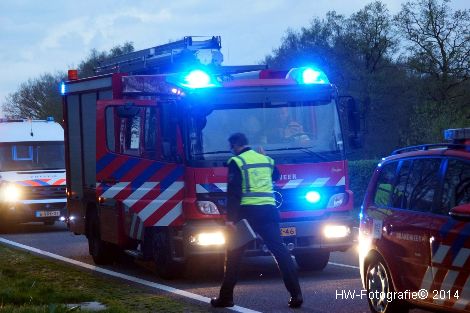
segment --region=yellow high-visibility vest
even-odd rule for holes
[[[241,172],[242,178],[242,192],[241,205],[264,205],[268,204],[275,205],[275,201],[273,193],[272,175],[274,168],[274,160],[269,157],[251,150],[242,153],[229,159],[227,163],[235,162]]]

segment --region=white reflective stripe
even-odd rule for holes
[[[326,183],[330,178],[329,177],[325,177],[323,178],[318,178],[312,183],[311,187],[320,187],[325,185]]]
[[[184,182],[178,181],[176,182],[175,182],[171,185],[165,190],[154,200],[148,204],[145,208],[141,210],[138,214],[142,221],[143,223],[166,202],[184,187]]]
[[[155,222],[154,226],[167,226],[171,224],[176,218],[182,214],[182,201],[181,201],[171,210],[156,223]]]
[[[201,184],[196,184],[196,193],[209,193],[209,191],[204,188]]]
[[[434,279],[435,272],[431,266],[428,266],[423,278],[420,288],[421,289],[430,290],[431,287]]]
[[[66,203],[68,199],[64,198],[59,198],[61,199],[50,199],[32,200],[20,200],[16,202],[18,202],[24,204],[28,204],[45,203]],[[14,204],[14,202],[11,203]]]
[[[128,198],[123,201],[123,203],[129,207],[131,207],[142,198],[150,191],[156,186],[158,185],[158,182],[145,182],[145,183],[133,192]]]
[[[98,187],[102,184],[98,182],[96,184],[96,188],[100,188]]]
[[[228,191],[227,190],[227,183],[215,183],[214,185],[218,188],[224,192]]]
[[[138,214],[133,214],[132,216],[131,227],[130,232],[130,236],[132,237],[134,236],[135,226],[136,221],[138,216],[136,215]]]
[[[467,260],[470,255],[470,249],[465,248],[461,248],[459,252],[454,260],[452,265],[458,267],[463,267]]]
[[[293,180],[288,180],[290,181],[281,188],[283,189],[296,188],[303,180],[304,179],[297,179]]]
[[[102,197],[107,198],[114,198],[116,195],[130,184],[130,182],[120,182],[112,186],[102,194],[101,195]]]
[[[345,185],[345,177],[343,176],[338,182],[336,185],[337,186],[341,186]]]
[[[438,249],[434,255],[432,257],[432,262],[435,263],[442,263],[448,252],[450,248],[450,246],[444,245],[440,245],[438,248]]]
[[[466,282],[462,289],[462,291],[457,295],[459,295],[459,299],[455,302],[453,307],[456,309],[463,310],[467,307],[470,302],[470,277],[468,277]]]
[[[439,289],[440,290],[444,291],[451,290],[457,277],[460,273],[457,271],[453,271],[449,270],[444,278],[444,279]],[[434,303],[441,305],[446,301],[445,297],[436,297],[438,298],[434,300]]]

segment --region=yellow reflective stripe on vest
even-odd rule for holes
[[[231,158],[228,162],[234,161],[240,169],[242,176],[242,194],[241,205],[250,205],[275,204],[272,185],[272,174],[274,167],[274,161],[268,157],[251,150],[250,150]]]

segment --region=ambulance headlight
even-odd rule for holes
[[[326,225],[323,230],[323,233],[326,238],[342,238],[347,237],[350,233],[350,229],[348,226],[342,225]]]
[[[19,187],[12,184],[6,184],[1,187],[1,198],[3,201],[12,202],[18,201],[21,197],[21,190]]]
[[[201,213],[211,215],[220,214],[220,213],[217,207],[213,202],[209,201],[197,201],[197,206]]]
[[[208,232],[200,233],[190,236],[189,240],[191,244],[199,245],[200,246],[221,245],[225,244],[225,237],[223,232],[221,231],[217,231],[219,232]]]
[[[310,191],[306,193],[305,198],[307,201],[313,204],[317,203],[321,200],[321,196],[319,192],[315,191]]]

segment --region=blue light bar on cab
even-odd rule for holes
[[[61,95],[65,95],[66,89],[65,84],[63,81],[60,86],[60,89]]]
[[[197,88],[214,87],[215,85],[213,81],[213,78],[206,72],[202,70],[198,69],[194,70],[193,70],[184,76],[181,85],[186,87],[193,88]]]
[[[330,83],[328,78],[324,72],[320,70],[310,67],[301,67],[299,68],[293,68],[286,74],[286,79],[294,79],[297,83],[302,84],[328,84]]]

